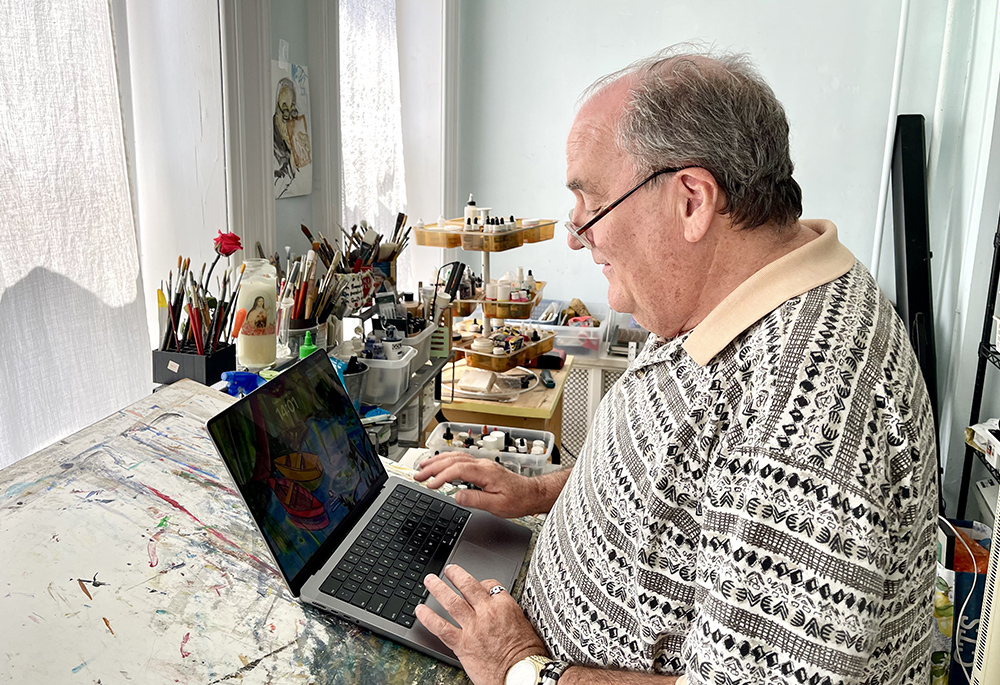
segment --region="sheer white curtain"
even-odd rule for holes
[[[395,4],[394,0],[339,0],[340,37],[339,42],[344,221],[347,227],[364,219],[383,235],[388,235],[394,227],[397,213],[406,206]]]
[[[147,393],[151,385],[150,357],[129,187],[108,0],[0,0],[0,315],[0,466],[6,465],[105,416]]]

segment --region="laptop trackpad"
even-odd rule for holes
[[[503,557],[473,543],[462,540],[458,545],[449,563],[459,565],[479,581],[490,579],[497,579],[511,589],[521,562],[507,557]],[[443,616],[450,618],[450,616],[430,594],[426,601],[427,606]],[[443,581],[452,588],[457,590],[442,570],[440,575]]]
[[[460,541],[449,563],[461,566],[480,582],[489,579],[497,579],[510,590],[520,569],[521,561],[498,555],[476,544],[466,541]],[[453,653],[438,638],[428,631],[418,619],[411,630],[412,639],[449,655]],[[425,604],[439,615],[457,626],[457,623],[432,595],[428,595]],[[442,570],[440,577],[452,590],[456,590]]]
[[[457,547],[450,563],[455,564],[463,568],[479,581],[490,579],[498,579],[501,583],[512,584],[521,565],[521,560],[516,560],[509,557],[504,557],[471,542],[462,540]]]

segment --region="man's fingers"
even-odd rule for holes
[[[430,593],[442,606],[460,625],[464,626],[474,619],[474,611],[467,601],[461,596],[457,594],[436,575],[430,574],[424,578],[424,583]]]
[[[502,504],[502,496],[479,490],[461,490],[455,494],[455,499],[456,503],[462,506],[473,508],[489,512],[494,514],[500,516],[498,505]]]
[[[459,461],[448,466],[439,472],[432,478],[426,482],[428,488],[437,488],[447,482],[458,480],[472,483],[483,489],[495,485],[498,472],[504,470],[491,462],[475,458],[471,461]]]
[[[424,460],[420,465],[420,470],[415,474],[414,479],[419,482],[423,481],[457,462],[467,462],[475,459],[470,455],[459,453],[445,453]]]
[[[461,631],[449,622],[423,604],[416,606],[415,614],[416,618],[432,633],[438,637],[444,644],[454,651],[459,642]]]
[[[462,594],[467,602],[474,610],[478,604],[489,598],[488,594],[478,580],[470,574],[463,568],[454,564],[449,564],[445,569],[445,574],[458,589]]]

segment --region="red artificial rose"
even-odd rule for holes
[[[239,236],[234,233],[222,233],[220,229],[218,236],[214,240],[216,252],[221,255],[227,257],[233,254],[237,251],[243,248]]]

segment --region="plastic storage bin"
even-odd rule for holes
[[[545,453],[537,455],[494,451],[475,447],[468,448],[448,446],[442,438],[447,428],[454,436],[461,432],[467,432],[479,435],[484,427],[480,424],[472,424],[445,422],[437,425],[427,440],[427,448],[432,451],[452,451],[463,452],[479,458],[494,460],[499,456],[502,463],[506,461],[516,462],[522,475],[540,475],[543,464],[550,460],[554,444],[554,436],[551,432],[489,425],[490,430],[499,430],[509,435],[514,439],[525,438],[530,445],[535,439],[545,441]]]
[[[417,245],[433,247],[448,248],[456,248],[461,246],[462,238],[460,231],[462,230],[462,226],[458,226],[447,229],[433,228],[426,229],[416,228],[414,229]]]
[[[466,364],[471,367],[501,372],[507,371],[523,364],[553,349],[554,337],[551,332],[541,331],[539,341],[528,345],[510,354],[498,355],[489,354],[484,352],[472,352],[471,347],[471,339],[455,346],[464,352],[466,359]]]
[[[464,232],[461,237],[461,246],[463,250],[472,251],[483,251],[496,252],[509,250],[522,246],[524,241],[523,230],[514,230],[501,233]]]
[[[407,337],[404,342],[407,345],[414,348],[417,351],[411,363],[411,373],[415,373],[421,367],[430,359],[431,337],[437,327],[429,323],[425,330],[416,335]]]
[[[369,368],[362,396],[362,402],[366,404],[381,405],[390,405],[396,403],[408,387],[411,374],[411,364],[417,352],[414,348],[404,346],[405,351],[400,359],[392,361],[371,359],[362,360]]]
[[[614,313],[605,308],[598,307],[588,307],[593,315],[602,323],[596,327],[559,326],[544,324],[539,324],[540,330],[550,331],[555,334],[554,346],[577,357],[599,357],[601,344],[605,338],[611,317]]]
[[[532,243],[549,240],[554,237],[555,221],[542,221],[532,226],[524,227],[524,243]]]

